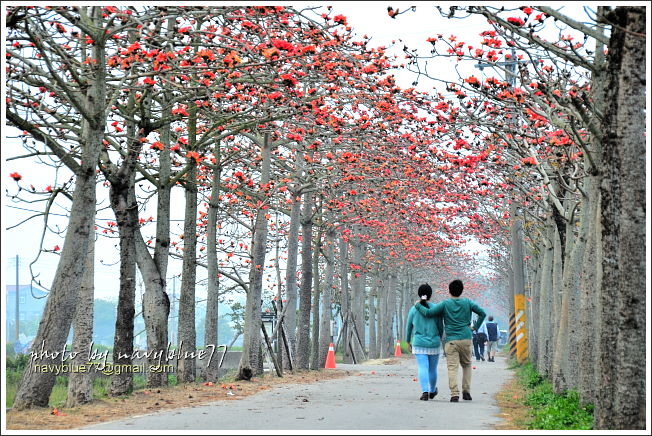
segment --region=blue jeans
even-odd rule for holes
[[[437,390],[436,386],[437,382],[437,367],[439,358],[439,354],[432,355],[422,354],[415,354],[415,356],[418,368],[418,378],[423,392],[436,392]]]

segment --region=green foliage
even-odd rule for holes
[[[14,353],[6,355],[5,389],[6,393],[6,407],[11,407],[16,393],[17,387],[22,377],[25,368],[29,362],[29,354],[18,354]]]
[[[5,374],[6,382],[5,386],[6,396],[6,407],[8,408],[12,406],[17,390],[18,385],[23,374],[24,366],[18,370],[14,368],[9,369],[9,359],[7,359],[7,370]],[[50,396],[49,403],[52,407],[62,407],[66,401],[67,395],[68,376],[57,376]],[[28,357],[27,362],[30,361]]]
[[[521,368],[521,364],[515,359],[514,358],[510,358],[508,362],[508,366],[507,369],[512,370],[516,369]]]
[[[237,369],[230,369],[228,370],[227,370],[223,377],[220,377],[220,380],[224,383],[228,383],[237,381],[236,378],[238,371]]]
[[[7,371],[16,371],[21,373],[26,367],[29,362],[30,358],[30,354],[15,354],[15,353],[11,356],[7,355],[6,362],[6,367]]]
[[[50,406],[59,408],[64,406],[67,398],[68,384],[68,376],[57,376],[50,396],[49,403]]]
[[[244,319],[245,307],[241,304],[239,302],[235,302],[230,306],[231,312],[227,314],[230,319],[232,330],[236,333],[244,333]]]
[[[7,342],[5,348],[6,351],[5,354],[6,357],[14,357],[16,354],[14,347],[14,344],[12,343]]]
[[[580,405],[579,394],[575,391],[568,391],[558,394],[553,391],[552,384],[539,374],[530,362],[517,369],[517,374],[520,382],[527,390],[525,404],[530,407],[532,419],[528,424],[528,429],[533,430],[591,430],[593,421],[593,405]]]
[[[93,381],[93,398],[97,398],[108,397],[108,393],[110,384],[110,377],[96,377]]]
[[[534,388],[542,383],[544,380],[539,374],[531,363],[526,363],[528,364],[523,365],[520,372],[520,378],[522,383],[528,388]]]

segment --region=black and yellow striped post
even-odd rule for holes
[[[515,317],[514,321],[515,327],[516,357],[518,362],[523,363],[528,357],[528,343],[527,320],[525,301],[525,294],[517,294],[514,296],[515,302]]]
[[[516,330],[515,313],[511,312],[509,318],[509,334],[508,338],[509,342],[509,353],[511,358],[516,358],[517,351],[516,340]]]

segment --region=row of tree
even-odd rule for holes
[[[217,304],[219,292],[235,286],[246,292],[244,350],[239,376],[246,379],[262,371],[260,324],[266,257],[275,242],[287,255],[284,294],[278,281],[279,305],[287,305],[285,324],[296,368],[309,368],[312,306],[312,331],[313,367],[319,367],[327,346],[329,329],[316,327],[330,325],[330,301],[338,302],[346,327],[343,345],[351,353],[349,329],[356,328],[364,340],[365,276],[373,274],[377,291],[374,314],[377,355],[387,355],[393,349],[396,278],[441,262],[461,244],[461,236],[450,229],[457,213],[478,207],[475,201],[446,185],[431,169],[441,158],[429,137],[437,126],[423,128],[419,111],[432,111],[427,95],[400,89],[386,72],[391,65],[382,48],[368,48],[365,41],[353,41],[344,16],[317,15],[280,7],[212,8],[15,7],[9,11],[7,120],[18,129],[28,153],[20,158],[47,159],[75,174],[67,184],[19,191],[16,195],[41,195],[50,206],[63,195],[71,200],[69,221],[59,266],[35,342],[50,350],[61,350],[72,322],[74,333],[73,350],[87,350],[91,332],[95,233],[117,237],[120,255],[120,286],[113,360],[116,365],[132,362],[136,267],[146,284],[142,308],[152,359],[167,346],[169,305],[165,279],[170,256],[183,258],[177,339],[190,354],[196,347],[195,314],[196,267],[203,264],[208,270],[205,344],[217,344]],[[27,368],[13,407],[20,408],[46,404],[54,379],[51,374],[36,373]],[[177,185],[185,194],[184,229],[175,241],[170,229],[171,189]],[[96,181],[106,188],[116,220],[103,227],[95,225]],[[176,363],[179,382],[194,381],[196,374],[195,360],[182,358]],[[111,393],[118,396],[132,389],[132,374],[125,372],[112,378]],[[90,399],[89,384],[71,381],[70,405]],[[147,235],[145,226],[154,219],[139,216],[150,198],[156,198],[155,234]],[[323,316],[318,315],[320,294],[311,289],[324,277]],[[166,384],[164,374],[148,373],[149,386]],[[332,296],[336,267],[345,291]],[[205,378],[216,378],[215,368],[207,368]],[[319,275],[320,264],[331,271]],[[347,281],[351,270],[351,296]]]
[[[396,86],[386,49],[353,38],[345,17],[318,8],[254,7],[10,7],[7,19],[7,121],[19,130],[28,153],[20,158],[47,160],[75,176],[59,186],[17,191],[14,198],[40,194],[48,206],[61,196],[70,199],[69,221],[59,265],[35,342],[60,351],[73,324],[75,350],[88,348],[91,315],[94,233],[118,237],[120,257],[120,288],[113,363],[129,364],[133,338],[136,267],[145,281],[143,310],[149,351],[166,350],[170,307],[165,281],[170,256],[183,259],[178,338],[186,352],[194,352],[197,265],[208,271],[205,345],[217,343],[217,301],[229,289],[246,293],[243,357],[237,375],[244,380],[262,372],[261,299],[275,297],[283,327],[276,330],[278,344],[288,341],[289,355],[279,346],[278,362],[300,369],[321,368],[330,340],[330,322],[336,314],[344,321],[341,337],[346,360],[389,355],[412,299],[409,292],[427,280],[443,293],[451,277],[465,279],[467,294],[487,306],[495,298],[514,304],[509,296],[488,295],[476,274],[478,261],[461,248],[471,236],[491,247],[491,266],[512,291],[527,291],[530,301],[530,355],[542,373],[549,374],[558,390],[579,389],[584,401],[595,403],[597,428],[645,427],[644,368],[628,364],[632,356],[642,356],[644,306],[638,298],[644,274],[643,220],[644,140],[644,79],[630,68],[644,53],[645,8],[600,8],[594,27],[544,7],[506,11],[484,7],[452,8],[443,15],[480,14],[490,20],[480,42],[471,46],[453,36],[432,38],[432,55],[470,59],[505,68],[505,79],[461,77],[458,83],[446,82],[446,93],[428,94]],[[26,368],[14,405],[18,409],[46,404],[55,377]],[[95,225],[98,180],[107,191],[116,220],[103,229]],[[183,232],[175,236],[170,224],[172,188],[181,190],[185,197]],[[581,34],[582,42],[562,33],[553,43],[539,35],[553,20]],[[89,384],[82,376],[70,385],[70,405],[90,400]],[[197,377],[194,358],[177,360],[177,380],[188,383]],[[131,373],[114,375],[110,391],[116,396],[132,390]],[[407,67],[428,77],[422,58],[406,49]],[[148,385],[158,387],[168,381],[161,373],[149,373]],[[607,339],[596,351],[589,340],[597,330]],[[155,197],[156,219],[140,216]],[[210,366],[203,375],[208,381],[218,375]]]
[[[492,147],[495,163],[489,171],[512,187],[509,226],[511,242],[509,253],[498,243],[496,255],[506,258],[511,286],[515,294],[525,293],[528,303],[529,357],[541,374],[550,379],[556,391],[577,390],[583,403],[595,404],[595,428],[645,428],[645,368],[640,363],[645,361],[645,189],[645,31],[646,11],[645,7],[597,8],[588,24],[549,7],[504,9],[488,7],[451,8],[440,13],[452,17],[479,15],[487,18],[492,28],[482,33],[482,50],[454,38],[433,40],[433,54],[480,60],[480,64],[502,67],[505,79],[461,77],[460,84],[447,85],[460,99],[458,123],[471,130],[479,140],[470,146],[474,149]],[[554,20],[559,35],[547,33],[546,23]],[[411,65],[416,72],[421,60],[413,55]]]

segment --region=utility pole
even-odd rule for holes
[[[169,330],[171,330],[171,335],[172,337],[170,341],[172,344],[176,344],[177,321],[177,317],[175,316],[176,288],[176,278],[175,276],[172,277],[173,291],[171,305],[171,309],[170,313],[172,321],[173,327]]]
[[[516,84],[516,65],[523,62],[516,59],[515,51],[513,48],[511,51],[511,59],[513,59],[509,61],[497,62],[479,62],[474,66],[482,71],[486,67],[504,66],[506,72],[505,79],[513,88]]]
[[[510,355],[517,359],[519,363],[523,363],[528,357],[528,338],[527,323],[526,300],[524,292],[525,283],[523,258],[524,252],[522,234],[522,221],[516,219],[518,212],[516,205],[512,204],[510,211],[512,221],[511,225],[512,253],[513,294],[510,303],[510,307],[509,324],[509,333]],[[480,62],[474,66],[482,71],[484,67],[493,66],[505,66],[505,79],[513,89],[516,85],[516,65],[521,62],[516,58],[516,51],[512,48],[510,61],[492,63]]]
[[[19,340],[20,328],[20,299],[19,264],[19,255],[16,255],[16,266],[15,264],[16,270],[16,281],[15,304],[15,340],[16,344]]]

